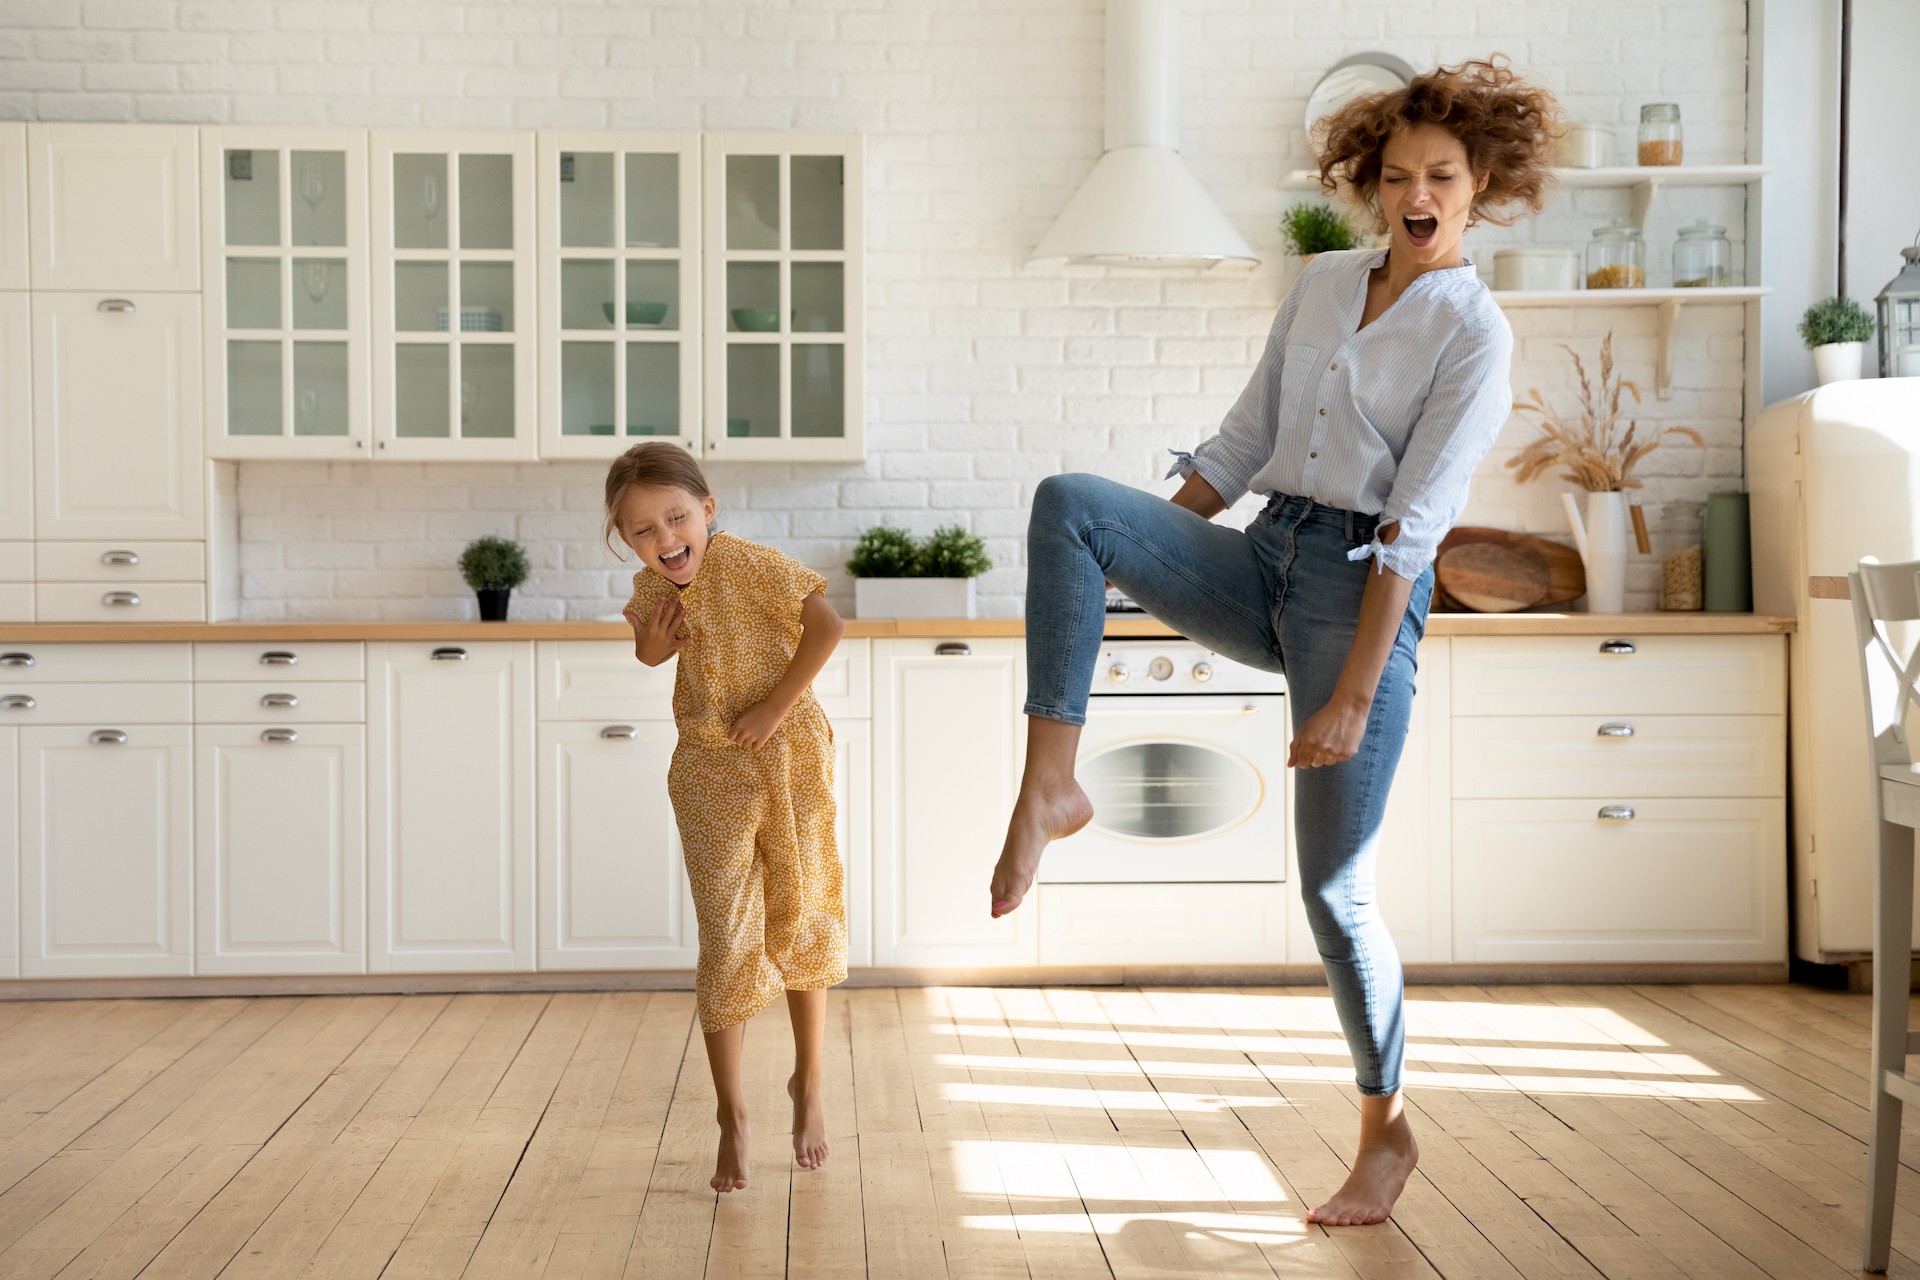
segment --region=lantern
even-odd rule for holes
[[[1915,245],[1901,250],[1906,263],[1900,272],[1877,297],[1881,377],[1920,376],[1920,239]]]

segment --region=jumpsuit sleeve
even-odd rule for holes
[[[643,569],[633,575],[634,590],[628,604],[644,621],[649,618],[661,599],[665,583],[659,574]]]
[[[798,620],[801,608],[807,597],[817,592],[824,592],[828,585],[824,577],[804,564],[776,550],[755,544],[748,544],[751,548],[749,584],[770,614],[782,620]]]

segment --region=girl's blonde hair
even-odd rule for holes
[[[605,483],[605,521],[603,536],[609,549],[613,550],[611,539],[615,531],[619,506],[629,488],[679,488],[701,501],[712,496],[700,465],[684,448],[664,441],[653,441],[634,445],[612,462]]]

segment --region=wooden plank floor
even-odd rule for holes
[[[1866,1102],[1867,998],[1791,986],[1412,988],[1407,1092],[1424,1157],[1392,1223],[1326,1232],[1302,1217],[1343,1178],[1358,1115],[1347,1054],[1324,990],[930,989],[836,991],[830,998],[829,1166],[811,1174],[792,1166],[784,1085],[791,1049],[782,1007],[751,1026],[747,1080],[757,1120],[749,1191],[720,1199],[705,1187],[715,1153],[714,1102],[690,994],[677,992],[120,1000],[0,1004],[0,1277],[44,1277],[893,1277],[1446,1277],[1453,1280],[1739,1277],[1813,1280],[1857,1274]],[[1920,1278],[1920,1124],[1906,1136],[1892,1275]]]

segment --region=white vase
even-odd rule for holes
[[[855,578],[855,617],[864,619],[891,618],[940,619],[951,618],[971,618],[975,616],[975,580],[971,578]]]
[[[1820,345],[1811,348],[1815,363],[1818,382],[1823,385],[1839,381],[1859,379],[1861,375],[1863,342],[1843,342]]]
[[[1629,540],[1629,517],[1625,495],[1619,492],[1588,492],[1584,522],[1571,492],[1561,494],[1585,572],[1587,609],[1592,613],[1614,613],[1623,611]]]

